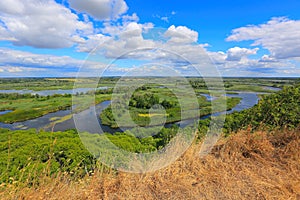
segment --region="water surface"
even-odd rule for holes
[[[3,111],[0,111],[0,115],[2,115],[12,112],[12,110],[7,110]]]
[[[0,93],[5,93],[12,94],[10,93],[26,94],[30,94],[34,95],[37,94],[41,96],[46,96],[51,95],[49,96],[56,94],[62,94],[60,95],[68,94],[85,93],[89,91],[94,91],[96,89],[95,88],[74,88],[76,89],[60,90],[62,89],[52,90],[43,90],[39,91],[27,90],[26,89],[22,90],[0,90]],[[96,88],[97,91],[98,90],[104,90],[109,88],[107,87],[98,87],[100,88]]]

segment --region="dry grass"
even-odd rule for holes
[[[149,117],[162,116],[169,116],[169,114],[161,114],[157,113],[145,114],[139,113],[138,116],[141,117]]]
[[[10,187],[2,188],[0,199],[118,199],[277,199],[300,199],[300,130],[282,133],[268,134],[261,132],[257,132],[253,134],[246,132],[241,132],[228,138],[222,138],[210,154],[204,158],[200,159],[198,155],[200,147],[199,143],[194,145],[178,160],[168,167],[150,174],[134,174],[110,172],[103,173],[97,172],[93,176],[84,178],[78,182],[70,181],[62,176],[52,180],[44,178],[41,185],[37,188],[20,188]]]

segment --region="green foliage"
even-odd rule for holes
[[[208,119],[200,120],[199,121],[198,128],[197,139],[199,140],[203,139],[206,135],[208,130],[208,128],[210,124],[210,118],[206,118]]]
[[[254,129],[261,128],[267,128],[271,129],[278,128],[295,128],[299,126],[300,122],[300,85],[297,86],[285,87],[280,91],[276,93],[269,95],[263,97],[259,102],[259,103],[252,108],[242,111],[238,113],[236,112],[226,117],[226,122],[224,126],[224,130],[228,133],[250,126]]]
[[[271,77],[273,78],[223,78],[224,83],[224,87],[225,87],[227,91],[242,91],[263,92],[273,92],[267,87],[283,88],[283,86],[292,86],[298,83],[299,83],[299,79],[293,78],[275,78]]]
[[[157,135],[153,136],[154,139],[158,139],[156,144],[156,148],[159,149],[163,148],[164,147],[171,141],[171,139],[175,137],[177,133],[179,128],[177,127],[179,126],[173,125],[172,127],[167,129],[168,128],[163,128]]]
[[[170,109],[171,108],[176,107],[176,102],[169,101],[165,99],[161,102],[161,105],[166,109]]]
[[[95,168],[96,163],[93,157],[85,148],[82,144],[76,132],[73,130],[62,132],[51,133],[42,131],[38,132],[33,129],[25,131],[11,131],[4,129],[0,129],[0,182],[21,181],[31,181],[27,179],[37,179],[42,174],[53,174],[59,172],[64,172],[76,175],[78,177],[82,176]]]
[[[195,89],[205,89],[206,91],[207,87],[205,81],[202,79],[190,79],[189,82],[191,86]]]
[[[34,129],[18,131],[11,131],[7,129],[0,129],[0,183],[17,181],[22,182],[26,181],[36,183],[39,177],[44,174],[49,175],[57,174],[59,172],[67,173],[77,178],[93,172],[96,167],[100,168],[101,164],[97,160],[83,145],[76,131],[72,130],[61,132],[53,132],[53,133],[41,131],[39,132]],[[106,137],[116,146],[128,152],[140,153],[141,152],[151,152],[164,147],[177,133],[179,127],[175,126],[171,128],[162,128],[156,135],[152,136],[157,130],[140,130],[127,131],[123,133],[117,133],[113,135],[109,134],[102,135],[86,133],[82,135],[89,139],[92,148],[94,143],[95,148],[102,148],[102,151],[106,151],[107,147],[101,143],[101,138]],[[116,157],[118,152],[111,156]],[[141,134],[137,137],[137,133]],[[123,159],[121,157],[115,159]]]
[[[30,95],[32,96],[27,95],[11,94],[5,94],[6,98],[0,99],[0,110],[11,110],[13,111],[4,115],[0,115],[0,122],[10,123],[32,119],[42,116],[48,113],[53,112],[60,110],[64,110],[70,107],[72,103],[70,95],[62,95],[44,96]]]
[[[150,152],[156,149],[156,143],[153,139],[152,137],[150,140],[150,137],[146,139],[139,139],[130,133],[130,131],[127,131],[123,133],[117,133],[113,135],[107,134],[106,135],[112,143],[119,147],[120,148],[130,152],[140,153],[141,152]]]
[[[134,94],[132,98],[130,99],[129,106],[144,109],[149,109],[153,106],[159,103],[159,98],[158,96],[151,93],[147,93],[143,94]]]

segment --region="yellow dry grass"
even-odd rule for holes
[[[76,79],[74,78],[48,78],[45,80],[55,81],[56,80],[67,81],[71,82],[75,82]]]
[[[157,113],[145,114],[139,113],[138,116],[141,117],[148,117],[161,116],[169,116],[169,114],[161,114]]]
[[[195,144],[179,159],[174,163],[166,168],[149,174],[132,174],[112,171],[104,173],[99,171],[92,176],[84,178],[77,182],[73,181],[64,176],[60,176],[54,179],[44,178],[41,185],[36,188],[25,187],[21,188],[7,187],[3,189],[0,195],[0,199],[96,199],[198,199],[285,199],[300,199],[300,129],[293,131],[286,131],[283,133],[268,134],[264,132],[258,132],[251,134],[246,131],[233,135],[228,138],[222,138],[214,148],[212,152],[203,159],[198,156],[201,144]]]

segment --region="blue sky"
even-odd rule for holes
[[[174,0],[170,1],[104,0],[8,0],[0,2],[0,77],[41,76],[76,76],[79,70],[81,76],[91,76],[103,72],[107,75],[122,75],[145,65],[157,73],[165,66],[173,67],[175,71],[184,75],[195,75],[195,70],[190,70],[193,66],[204,73],[211,67],[215,67],[222,76],[283,77],[300,77],[300,1],[293,0],[279,1],[264,0],[260,1],[227,1],[223,0],[215,1],[184,1]],[[137,49],[158,48],[164,50],[141,51]],[[190,62],[182,62],[175,54],[182,56]],[[97,47],[93,55],[89,53]],[[109,67],[110,62],[115,64]]]
[[[171,24],[178,26],[184,25],[200,33],[199,42],[212,44],[211,50],[217,51],[220,50],[225,50],[235,45],[234,43],[230,43],[224,42],[225,38],[230,34],[232,29],[245,26],[251,24],[260,24],[269,21],[271,18],[276,17],[286,16],[292,19],[300,19],[300,1],[295,0],[281,1],[267,0],[241,1],[231,0],[233,1],[223,0],[199,1],[191,0],[157,1],[159,0],[147,1],[140,1],[132,0],[126,1],[130,7],[129,11],[137,12],[135,11],[140,10],[142,12],[138,12],[141,22],[152,22],[158,26],[167,27]],[[153,16],[169,17],[169,23]],[[174,11],[175,15],[170,14]]]

